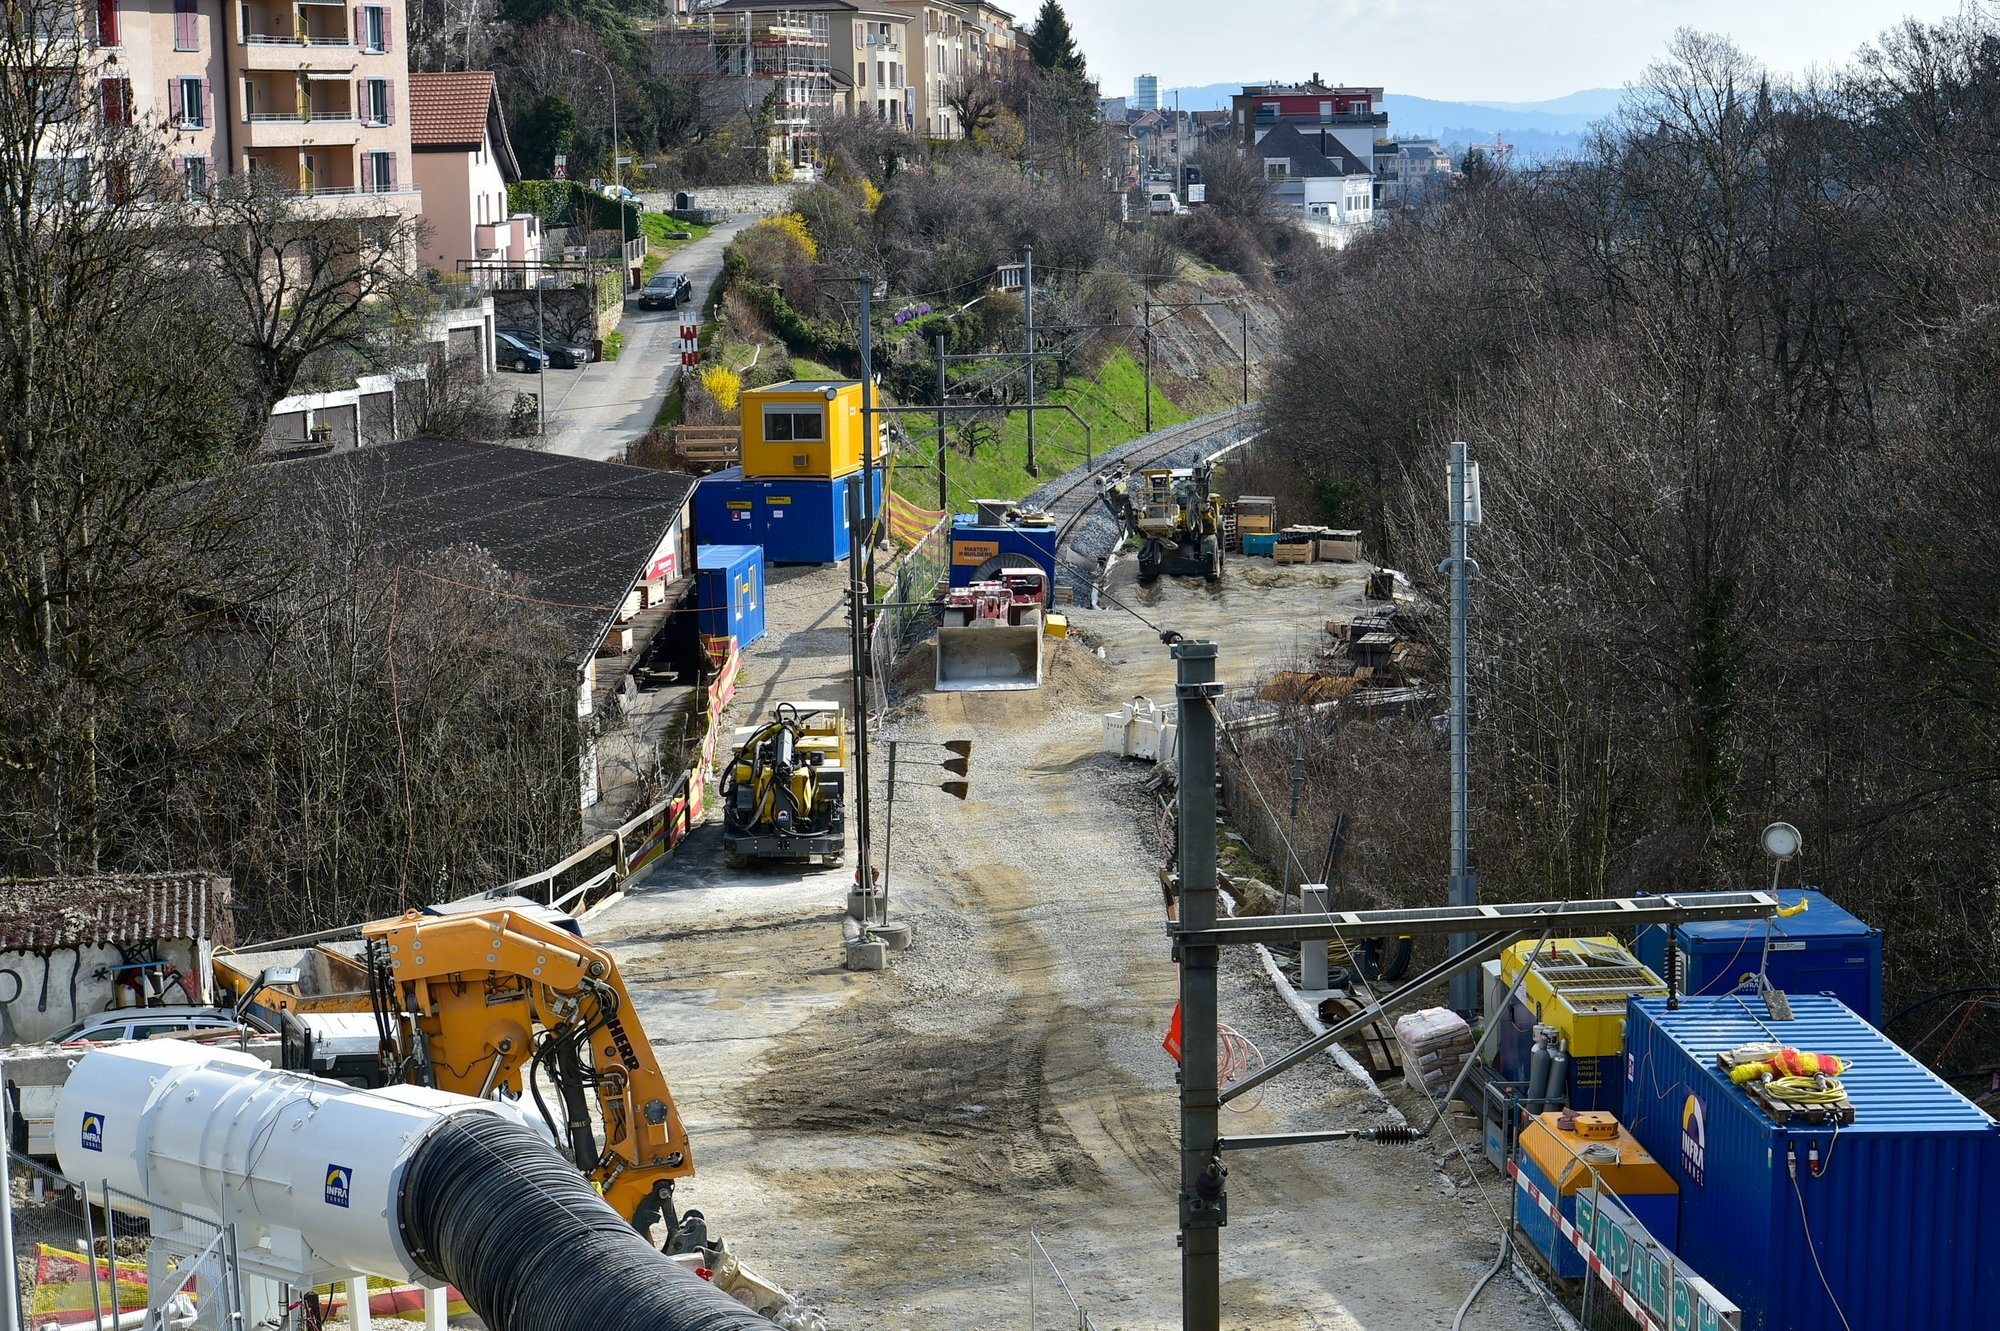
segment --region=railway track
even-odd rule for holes
[[[1190,466],[1199,460],[1219,455],[1249,441],[1255,434],[1255,406],[1243,406],[1195,419],[1135,439],[1106,452],[1093,466],[1078,468],[1048,482],[1024,501],[1050,512],[1058,521],[1057,551],[1059,580],[1071,587],[1079,603],[1088,603],[1092,586],[1099,579],[1122,534],[1122,526],[1098,503],[1095,479],[1110,470],[1158,466]]]

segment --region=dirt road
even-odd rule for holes
[[[1221,640],[1223,678],[1243,683],[1308,651],[1329,611],[1358,600],[1357,570],[1240,560],[1221,589],[1176,580],[1138,590],[1129,565],[1113,571],[1106,608],[1071,613],[1084,641],[1062,648],[1038,693],[915,695],[886,718],[885,738],[974,738],[972,799],[953,802],[917,771],[898,792],[889,882],[893,910],[914,927],[915,943],[882,975],[840,969],[840,924],[847,872],[726,874],[710,826],[638,892],[593,923],[635,983],[691,1132],[699,1172],[683,1192],[744,1255],[821,1304],[835,1328],[1028,1327],[1031,1280],[1042,1326],[1076,1325],[1028,1239],[1037,1230],[1100,1329],[1178,1326],[1179,1262],[1174,1236],[1177,1128],[1174,1067],[1159,1046],[1175,996],[1159,886],[1161,811],[1140,767],[1098,754],[1099,716],[1136,693],[1170,697],[1174,666],[1152,625]],[[1225,1324],[1234,1327],[1441,1328],[1493,1258],[1507,1188],[1481,1165],[1484,1195],[1459,1163],[1441,1169],[1430,1146],[1339,1145],[1234,1155],[1223,1251]],[[749,657],[751,705],[825,688],[838,664],[837,577],[831,569],[794,577],[771,592],[772,636]],[[1273,1083],[1263,1102],[1231,1124],[1239,1132],[1391,1122],[1384,1100],[1321,1058]],[[1223,1019],[1273,1056],[1302,1035],[1254,953],[1226,952]],[[1488,1288],[1468,1326],[1504,1328],[1549,1326],[1542,1304],[1506,1278]]]

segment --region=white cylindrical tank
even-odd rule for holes
[[[72,1071],[58,1103],[55,1133],[59,1161],[67,1176],[237,1227],[237,1248],[246,1269],[299,1285],[363,1273],[403,1280],[422,1278],[401,1240],[397,1209],[400,1176],[411,1154],[430,1131],[453,1113],[487,1113],[527,1121],[509,1106],[415,1086],[365,1090],[269,1066],[246,1054],[167,1041],[150,1041],[91,1052]]]

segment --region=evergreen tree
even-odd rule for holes
[[[1058,0],[1044,0],[1030,38],[1030,53],[1035,65],[1044,70],[1061,70],[1077,74],[1083,74],[1085,59],[1077,49],[1067,17]]]

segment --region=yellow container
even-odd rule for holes
[[[792,381],[762,388],[744,390],[740,396],[743,475],[750,479],[794,478],[837,479],[859,470],[864,463],[861,388],[858,381]],[[875,457],[882,458],[879,417]]]
[[[1548,1180],[1553,1180],[1559,1198],[1568,1197],[1592,1185],[1593,1177],[1622,1198],[1678,1193],[1676,1181],[1611,1114],[1578,1113],[1575,1130],[1565,1130],[1557,1124],[1561,1114],[1550,1112],[1532,1117],[1522,1131],[1518,1146]]]
[[[1664,995],[1665,984],[1611,937],[1552,939],[1544,944],[1521,989],[1521,999],[1540,1022],[1561,1031],[1572,1058],[1596,1058],[1622,1053],[1626,1000],[1633,995]],[[1505,950],[1500,957],[1502,986],[1511,987],[1537,945],[1526,940]]]

